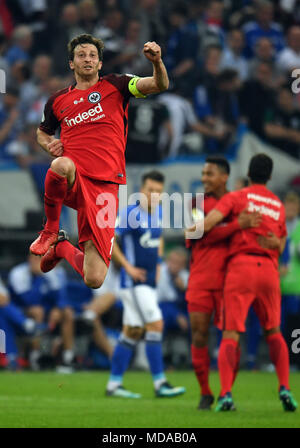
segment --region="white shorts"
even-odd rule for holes
[[[123,318],[123,324],[129,326],[144,327],[146,323],[150,323],[162,320],[162,314],[158,304],[156,289],[153,288],[147,285],[139,285],[126,289],[121,289],[119,296],[121,299],[124,307]]]

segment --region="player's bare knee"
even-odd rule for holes
[[[146,326],[146,330],[152,332],[157,332],[162,333],[163,331],[163,322],[162,320],[154,322],[150,323],[149,322]]]
[[[64,177],[68,177],[69,175],[75,171],[75,166],[71,159],[70,159],[66,157],[57,157],[51,164],[51,170]]]
[[[128,338],[136,340],[140,340],[142,337],[144,333],[144,329],[141,327],[127,327],[123,332]]]
[[[105,277],[101,275],[96,275],[86,274],[84,277],[84,282],[86,285],[87,286],[92,289],[97,289],[101,287],[104,281],[104,279]]]

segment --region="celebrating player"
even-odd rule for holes
[[[208,231],[227,216],[236,217],[247,205],[249,212],[259,211],[262,216],[262,221],[259,227],[244,229],[234,234],[231,239],[229,251],[229,258],[224,287],[224,311],[223,335],[218,358],[221,386],[221,391],[217,406],[215,411],[226,411],[234,409],[234,405],[231,393],[237,356],[237,349],[241,331],[245,332],[245,323],[251,303],[264,330],[269,349],[270,357],[275,366],[279,384],[279,396],[285,411],[296,411],[297,404],[290,391],[289,382],[289,358],[288,349],[280,331],[280,310],[281,298],[279,282],[278,263],[279,254],[283,251],[286,239],[286,230],[284,206],[276,195],[266,188],[266,184],[271,176],[273,165],[272,159],[264,154],[258,154],[251,158],[248,175],[250,180],[250,186],[226,195],[217,203],[215,207],[204,220],[204,230]]]
[[[208,350],[208,340],[210,321],[214,313],[214,324],[221,329],[220,322],[223,300],[223,287],[228,246],[228,238],[235,232],[253,225],[257,225],[259,217],[255,214],[250,215],[244,211],[236,219],[231,222],[213,229],[201,239],[186,239],[186,245],[192,249],[190,267],[190,275],[186,297],[191,324],[192,336],[192,363],[201,391],[201,397],[198,409],[210,409],[214,399],[212,392],[209,386],[209,370],[210,360]],[[215,207],[219,199],[227,193],[226,183],[230,172],[229,162],[223,157],[208,157],[203,168],[201,180],[204,186],[205,195],[204,200],[204,209],[202,213],[206,214]],[[238,358],[236,368],[238,368],[239,360]],[[198,211],[193,208],[194,213]]]
[[[161,58],[161,48],[154,42],[146,42],[143,51],[145,56],[153,65],[153,76],[142,78],[131,75],[119,75],[111,74],[100,78],[99,74],[102,64],[103,42],[90,35],[84,34],[72,39],[68,46],[70,67],[74,72],[75,84],[58,92],[50,97],[45,107],[44,116],[37,133],[39,145],[55,158],[47,173],[45,181],[45,198],[44,202],[47,221],[44,229],[30,247],[32,254],[42,255],[41,268],[43,272],[48,272],[64,257],[83,278],[87,286],[94,288],[100,287],[104,280],[110,260],[113,243],[119,184],[126,184],[125,163],[124,153],[127,135],[127,116],[129,97],[144,97],[148,94],[157,93],[168,88],[168,76]],[[64,231],[59,232],[59,221],[62,204],[72,207],[78,211],[78,222],[79,244],[83,252],[77,249],[68,242]],[[53,136],[60,125],[61,131],[60,140]]]
[[[159,195],[163,192],[164,178],[160,172],[153,171],[144,175],[142,181],[140,204],[128,206],[121,214],[116,232],[121,238],[122,251],[115,241],[113,251],[113,259],[122,266],[122,289],[120,295],[124,305],[123,324],[123,330],[112,358],[111,374],[107,386],[106,394],[109,396],[129,398],[140,398],[140,395],[124,389],[123,384],[123,375],[127,369],[137,343],[145,332],[146,353],[153,379],[155,392],[157,397],[172,397],[185,393],[185,387],[172,387],[167,381],[163,371],[162,340],[163,323],[161,311],[158,305],[155,287],[158,279],[159,271],[159,263],[162,252],[161,206],[159,204]]]

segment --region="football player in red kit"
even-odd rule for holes
[[[266,187],[266,182],[270,179],[273,167],[273,160],[265,154],[258,154],[251,158],[248,175],[250,180],[250,186],[225,195],[217,204],[204,220],[204,232],[209,231],[226,217],[233,219],[247,206],[250,213],[259,212],[262,216],[262,223],[256,228],[244,229],[232,235],[229,250],[229,260],[227,266],[224,288],[224,307],[223,338],[220,347],[218,361],[221,385],[220,397],[217,404],[216,411],[226,411],[235,409],[231,394],[240,333],[245,331],[245,323],[250,306],[253,305],[255,311],[264,330],[269,349],[271,359],[275,366],[279,384],[279,396],[285,411],[296,411],[297,404],[290,391],[289,382],[289,355],[287,346],[280,331],[280,316],[281,298],[279,282],[278,259],[284,248],[286,239],[286,231],[284,207],[279,198]]]
[[[210,361],[208,349],[208,338],[211,318],[214,314],[214,324],[221,329],[220,324],[223,302],[223,288],[227,255],[229,246],[229,237],[235,232],[253,225],[258,225],[260,221],[260,216],[243,211],[232,222],[228,222],[214,228],[201,239],[186,239],[186,246],[191,249],[190,273],[186,297],[191,324],[192,340],[191,353],[193,366],[201,391],[201,397],[198,409],[203,410],[210,409],[214,399],[209,383],[209,369]],[[215,207],[221,197],[228,193],[226,185],[230,171],[230,165],[224,157],[208,157],[203,168],[201,178],[205,193],[202,211],[206,215]],[[193,207],[193,212],[197,213],[197,209]],[[237,368],[240,361],[237,360]]]
[[[168,88],[168,76],[161,58],[161,48],[154,42],[146,42],[143,51],[145,56],[153,65],[153,76],[142,78],[131,75],[120,75],[112,74],[100,78],[99,73],[102,66],[103,42],[86,33],[73,39],[68,45],[70,67],[75,77],[75,84],[51,96],[46,104],[43,118],[37,133],[38,142],[54,159],[46,175],[44,204],[47,222],[39,237],[30,245],[30,251],[34,254],[43,256],[41,262],[42,272],[48,272],[64,257],[83,278],[88,287],[97,288],[101,286],[106,275],[111,256],[114,237],[114,230],[118,201],[117,197],[119,184],[126,184],[125,163],[125,150],[127,134],[128,103],[132,96],[142,98],[149,94],[160,92]],[[61,210],[63,204],[78,210],[78,229],[80,250],[70,244],[64,231],[59,231],[59,221]],[[61,132],[59,140],[54,137],[55,132],[60,126]]]

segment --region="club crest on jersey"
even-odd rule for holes
[[[93,92],[91,93],[90,93],[88,97],[88,101],[93,104],[99,102],[101,98],[101,94],[98,92]]]

